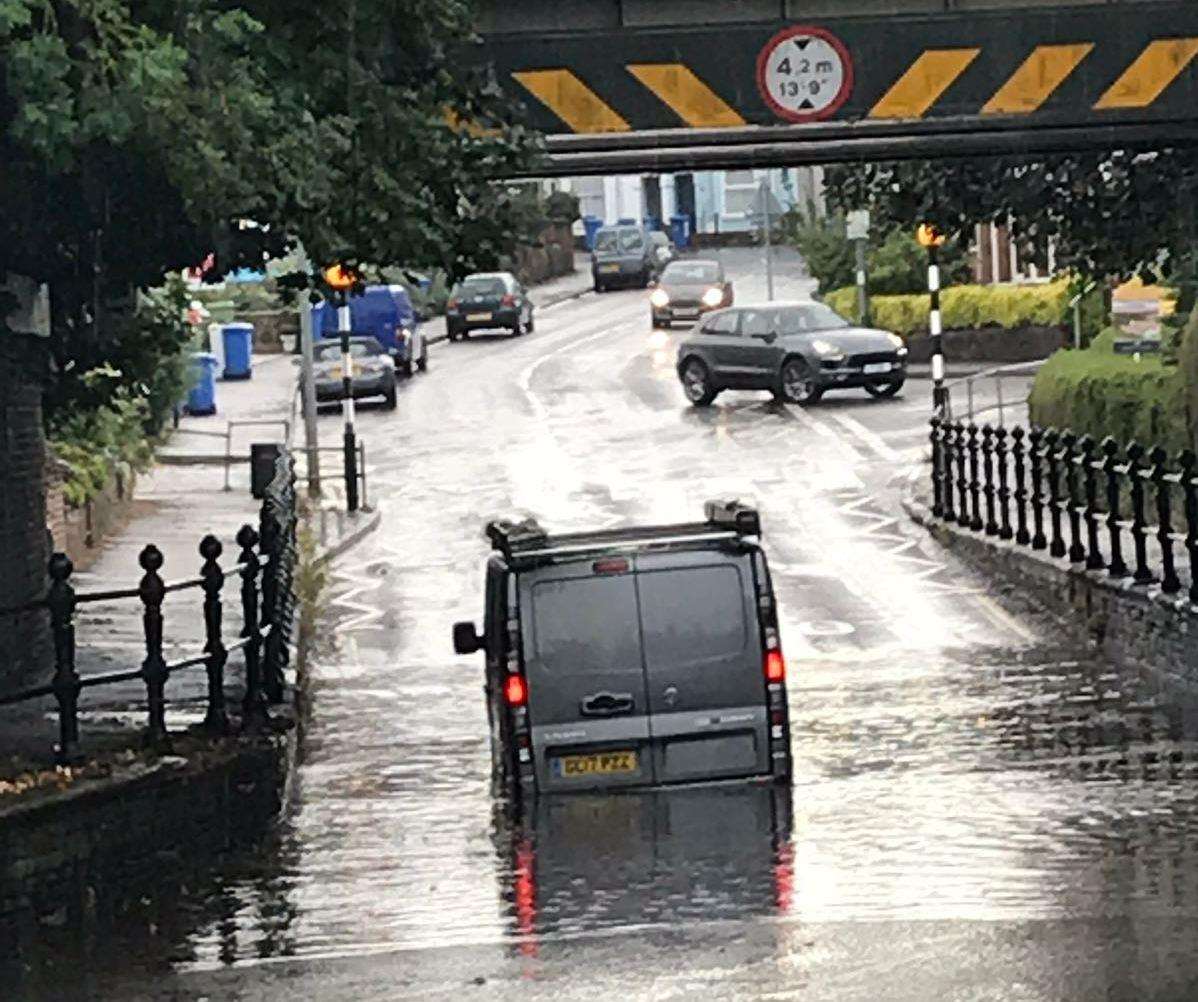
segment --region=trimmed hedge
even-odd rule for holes
[[[1145,354],[1139,358],[1113,354],[1114,331],[1109,330],[1100,335],[1089,349],[1059,351],[1038,371],[1029,398],[1030,422],[1043,427],[1065,428],[1100,440],[1108,435],[1123,443],[1134,440],[1146,446],[1161,445],[1172,453],[1190,447],[1187,414],[1185,374],[1180,366],[1165,364],[1159,356]]]
[[[941,293],[942,320],[945,330],[963,330],[993,327],[1012,329],[1028,326],[1054,326],[1066,323],[1070,296],[1068,281],[1058,281],[1047,284],[1031,286],[987,285],[965,285],[948,288]],[[872,322],[877,326],[909,338],[926,336],[928,331],[929,298],[926,294],[893,296],[875,296],[871,298]],[[859,321],[855,287],[846,287],[830,293],[824,298],[828,305],[855,322]]]

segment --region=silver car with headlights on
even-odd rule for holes
[[[893,397],[904,386],[907,370],[907,347],[898,335],[882,330],[854,326],[822,302],[776,302],[711,312],[678,347],[677,372],[687,398],[697,407],[707,406],[725,389],[767,390],[780,401],[805,405],[815,404],[828,390],[858,388],[877,398]]]
[[[349,342],[352,371],[351,378],[352,399],[382,397],[387,409],[395,409],[397,402],[396,373],[394,361],[376,338],[370,336],[352,335]],[[341,342],[337,339],[328,339],[314,345],[314,365],[313,372],[317,402],[340,401],[345,398],[344,374]]]
[[[671,261],[664,269],[650,297],[651,321],[653,328],[669,328],[673,322],[692,323],[703,315],[717,309],[733,305],[733,287],[719,261],[688,258]]]

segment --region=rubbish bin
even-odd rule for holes
[[[277,467],[277,461],[283,449],[276,443],[253,443],[251,447],[251,493],[253,498],[260,500],[265,498],[267,490],[275,475]]]
[[[186,400],[186,409],[189,414],[200,416],[216,414],[216,370],[218,366],[218,359],[210,353],[192,353],[191,364],[194,382]]]
[[[598,217],[591,215],[583,216],[583,222],[587,251],[593,250],[596,232],[603,226],[603,220]]]
[[[224,346],[224,379],[250,379],[252,374],[253,325],[246,323],[229,323],[222,326],[222,338]]]
[[[662,229],[661,220],[660,218],[654,215],[646,215],[643,220],[643,224],[646,229],[650,231],[657,231]]]
[[[676,247],[681,248],[688,247],[691,241],[692,225],[690,216],[686,214],[680,214],[671,216],[671,224],[672,238]]]

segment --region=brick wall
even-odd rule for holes
[[[0,332],[0,608],[17,606],[43,595],[46,579],[46,503],[44,473],[46,457],[42,426],[40,374],[45,371],[45,348],[37,339]],[[0,623],[0,691],[9,690],[43,674],[50,662],[46,617],[42,612],[20,616],[5,616]]]

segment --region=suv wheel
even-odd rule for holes
[[[534,310],[530,307],[528,314],[528,318],[525,327],[527,333],[534,333]]]
[[[705,407],[711,405],[718,393],[712,384],[709,371],[704,363],[698,359],[692,358],[685,363],[682,374],[682,380],[684,391],[689,401],[696,407]]]
[[[787,402],[804,406],[816,403],[823,396],[823,391],[818,385],[814,371],[803,358],[793,357],[786,360],[781,369],[779,391],[775,395]]]
[[[384,407],[388,410],[395,410],[397,406],[397,391],[393,383],[384,395]]]
[[[512,335],[515,337],[519,337],[525,333],[525,328],[519,316],[518,315],[512,327]]]

